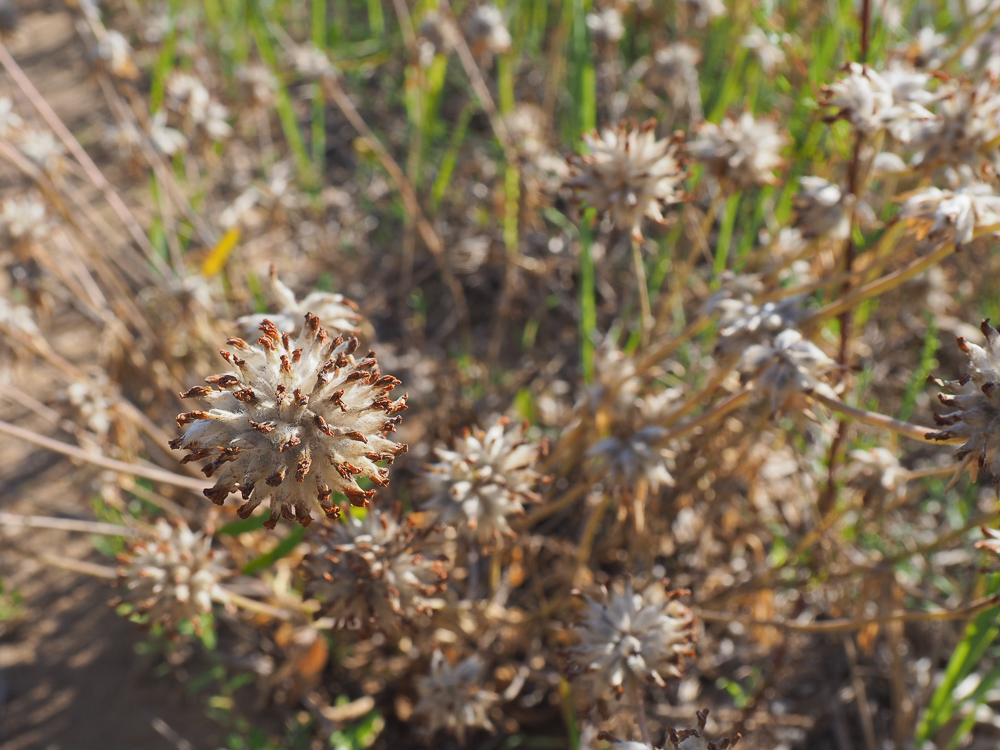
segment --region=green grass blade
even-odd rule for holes
[[[297,526],[272,550],[249,562],[241,571],[245,575],[250,575],[268,568],[278,560],[288,555],[301,543],[305,531],[305,527]]]

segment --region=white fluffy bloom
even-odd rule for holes
[[[638,128],[624,122],[613,128],[606,128],[601,134],[593,133],[584,134],[583,139],[591,153],[587,155],[574,155],[569,159],[574,173],[566,184],[575,191],[578,198],[609,218],[619,228],[629,230],[637,241],[642,239],[641,224],[644,217],[661,224],[667,223],[662,211],[668,206],[685,200],[685,195],[681,183],[685,176],[679,156],[680,135],[657,140],[654,121],[650,121]]]
[[[152,538],[134,543],[123,557],[117,585],[122,591],[121,600],[131,603],[137,613],[148,616],[150,624],[161,624],[168,633],[174,633],[181,622],[189,620],[198,628],[198,616],[212,611],[212,601],[225,601],[225,595],[220,586],[220,580],[231,573],[225,565],[225,554],[212,549],[212,537],[201,532],[194,532],[183,522],[172,523],[160,518]]]
[[[296,299],[294,292],[275,276],[271,276],[271,287],[280,308],[276,314],[254,314],[241,317],[235,321],[245,335],[251,335],[266,318],[272,321],[281,332],[291,334],[299,330],[306,314],[310,312],[320,319],[329,331],[349,335],[356,335],[361,318],[356,304],[342,295],[318,290],[311,292],[300,301]]]
[[[178,130],[167,125],[167,112],[163,109],[159,109],[152,117],[150,121],[150,136],[153,143],[159,151],[168,156],[172,156],[181,151],[185,150],[188,144],[187,138]]]
[[[98,44],[97,53],[100,59],[104,61],[111,73],[119,78],[132,79],[139,77],[139,71],[132,59],[132,48],[128,41],[120,32],[110,29]]]
[[[951,190],[945,190],[935,187],[923,188],[908,194],[899,215],[916,229],[918,239],[929,237],[940,243],[951,241],[960,246],[969,242],[975,237],[976,230],[992,227],[1000,223],[1000,198],[989,184],[971,179],[963,185]]]
[[[11,239],[17,240],[24,239],[38,239],[45,235],[47,229],[45,208],[43,204],[31,197],[19,198],[10,198],[4,201],[0,210],[0,223],[4,228]]]
[[[218,141],[227,137],[233,132],[226,120],[228,113],[227,108],[212,97],[209,91],[200,80],[186,73],[174,73],[168,80],[166,86],[167,100],[172,109],[184,115],[191,126],[203,130],[210,139]]]
[[[594,41],[603,44],[614,44],[621,40],[625,32],[621,14],[616,8],[610,7],[599,12],[586,14],[586,25]]]
[[[935,116],[924,107],[936,97],[926,89],[931,77],[927,74],[899,66],[880,74],[866,65],[852,62],[845,66],[846,76],[826,88],[825,104],[838,108],[837,116],[848,120],[862,133],[871,134],[886,128],[896,138],[905,143],[913,138],[920,123],[933,120]]]
[[[494,728],[488,716],[489,711],[499,700],[498,695],[483,688],[485,666],[479,655],[472,655],[453,667],[440,651],[434,653],[431,663],[431,673],[417,679],[418,701],[413,711],[416,715],[425,717],[425,731],[429,737],[442,728],[455,735],[460,743],[464,744],[467,732],[473,728],[480,728],[492,732]]]
[[[296,46],[291,53],[292,65],[299,74],[308,79],[318,79],[336,75],[336,71],[327,54],[312,43]]]
[[[825,236],[835,240],[844,240],[849,237],[851,225],[849,208],[854,204],[854,197],[845,191],[838,185],[816,176],[804,176],[799,178],[800,188],[793,201],[796,213],[795,227],[799,230],[803,238],[809,239]]]
[[[995,174],[1000,175],[1000,93],[996,80],[986,76],[978,85],[962,82],[947,89],[937,109],[937,117],[927,120],[917,131],[912,145],[922,150],[913,160],[915,166],[929,167],[941,165],[955,167],[966,165],[974,172],[979,172],[984,161],[989,164]]]
[[[973,481],[977,479],[979,468],[989,472],[995,486],[1000,487],[1000,332],[988,324],[990,319],[984,319],[981,328],[986,338],[985,348],[958,338],[958,346],[969,358],[969,371],[956,381],[933,380],[938,386],[947,388],[953,395],[939,394],[940,402],[953,410],[943,414],[935,414],[935,422],[946,429],[927,435],[934,440],[966,440],[956,454],[961,463],[955,477],[968,467]]]
[[[767,75],[771,76],[784,61],[785,55],[780,45],[781,38],[774,34],[768,34],[758,27],[754,25],[750,30],[740,41],[743,46],[756,52],[760,61],[762,68]]]
[[[0,137],[9,137],[12,132],[22,127],[24,123],[22,119],[17,113],[13,111],[13,101],[8,97],[0,97]]]
[[[648,85],[664,89],[676,108],[683,103],[687,104],[694,122],[700,121],[703,117],[701,102],[697,66],[701,60],[701,53],[698,48],[684,41],[678,41],[658,49],[654,52],[643,77]]]
[[[494,541],[502,534],[512,534],[507,518],[524,513],[524,502],[537,502],[540,498],[534,490],[541,478],[534,468],[545,448],[544,443],[529,442],[525,436],[526,424],[510,425],[506,418],[500,418],[485,433],[477,427],[467,430],[455,441],[454,450],[436,448],[437,462],[427,467],[424,479],[431,495],[427,508],[437,512],[438,522],[446,524],[460,524],[467,527],[483,542]]]
[[[65,149],[63,145],[50,131],[30,129],[23,132],[20,139],[19,147],[23,154],[36,164],[49,172],[57,171],[61,165]]]
[[[209,460],[202,470],[208,476],[219,475],[214,487],[203,491],[215,504],[222,504],[230,493],[238,490],[245,501],[238,514],[246,519],[265,498],[270,502],[270,516],[265,525],[272,529],[280,516],[307,525],[313,520],[309,508],[318,506],[331,518],[340,514],[332,492],[343,492],[354,505],[365,506],[375,492],[361,490],[356,479],[362,476],[382,487],[388,483],[387,470],[376,465],[402,454],[407,448],[386,437],[399,424],[406,397],[392,401],[388,393],[400,382],[391,376],[383,376],[373,355],[356,362],[357,339],[340,336],[331,340],[315,316],[307,314],[305,327],[294,342],[268,321],[261,324],[263,335],[255,346],[235,337],[226,342],[236,351],[221,353],[237,372],[207,378],[221,389],[197,386],[181,396],[203,398],[214,406],[208,411],[195,411],[178,416],[178,426],[190,425],[183,436],[171,442],[171,448],[191,451],[182,461]]]
[[[835,394],[830,386],[821,380],[822,376],[836,368],[837,364],[813,343],[803,338],[799,330],[790,329],[780,332],[771,344],[760,344],[749,347],[744,353],[739,368],[746,378],[753,381],[756,388],[770,394],[771,410],[773,414],[784,408],[801,394],[819,393],[830,398],[835,398]]]
[[[512,43],[512,38],[505,24],[502,12],[493,3],[486,3],[475,9],[470,18],[466,30],[472,48],[484,48],[490,52],[498,54],[504,54],[510,50]]]
[[[362,522],[349,514],[344,523],[326,529],[305,562],[305,568],[309,575],[308,593],[321,602],[320,615],[334,618],[338,624],[366,629],[372,627],[390,633],[399,632],[401,620],[411,620],[442,605],[443,601],[434,597],[443,588],[446,575],[442,562],[418,552],[415,530],[411,525],[398,523],[391,515],[370,508]]]
[[[611,591],[605,604],[588,598],[583,620],[574,628],[581,642],[571,650],[575,661],[592,674],[594,698],[603,697],[610,690],[620,694],[629,678],[640,684],[651,680],[662,686],[665,677],[679,677],[681,673],[678,667],[681,658],[691,654],[694,617],[689,608],[677,601],[675,595],[667,595],[658,601],[646,603],[627,583],[623,592]]]
[[[726,117],[720,125],[706,122],[698,126],[698,139],[689,144],[687,150],[692,159],[701,163],[718,179],[732,185],[736,190],[777,182],[773,172],[784,164],[779,151],[788,143],[787,137],[779,129],[776,123],[765,119],[757,120],[748,112],[744,112],[737,121]]]

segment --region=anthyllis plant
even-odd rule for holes
[[[26,592],[18,609],[48,617],[21,557],[114,581],[113,604],[157,643],[163,671],[203,669],[254,688],[260,710],[293,716],[315,747],[567,747],[693,750],[995,746],[999,585],[992,561],[1000,547],[1000,331],[996,328],[1000,217],[1000,10],[991,3],[756,4],[739,0],[450,1],[85,3],[36,12],[21,32],[0,2],[0,157],[7,167],[0,191],[0,430],[11,451],[47,450],[73,458],[62,476],[9,465],[0,513],[0,577]],[[37,62],[32,26],[61,13],[76,32],[65,62],[87,97],[87,122],[61,120],[65,90]],[[55,536],[86,532],[117,565],[77,559]],[[240,725],[276,725],[248,710]]]

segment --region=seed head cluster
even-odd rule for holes
[[[360,476],[382,487],[388,483],[387,469],[378,466],[404,453],[407,447],[386,437],[399,425],[407,396],[392,401],[389,394],[400,381],[382,374],[373,353],[356,361],[357,339],[340,336],[331,339],[314,315],[307,314],[304,328],[294,342],[268,320],[259,326],[263,334],[255,346],[235,337],[227,341],[234,351],[220,352],[235,371],[207,378],[210,385],[192,388],[181,397],[206,399],[213,408],[179,415],[178,426],[188,426],[183,436],[171,442],[171,448],[189,451],[182,462],[208,460],[202,470],[208,477],[217,476],[216,484],[204,492],[215,504],[222,504],[230,493],[239,491],[244,501],[238,514],[246,519],[263,500],[269,500],[271,514],[264,525],[273,529],[280,516],[307,526],[312,520],[310,508],[318,506],[330,518],[340,514],[333,492],[344,493],[354,506],[367,506],[375,490],[362,490],[357,481]]]
[[[212,537],[202,532],[193,531],[182,521],[171,523],[162,519],[156,525],[153,537],[135,543],[120,558],[117,586],[121,591],[120,599],[112,603],[127,602],[133,606],[134,611],[149,618],[147,623],[160,625],[169,633],[175,633],[180,622],[189,621],[198,629],[200,616],[211,611],[213,601],[226,599],[219,582],[231,573],[225,564],[225,554],[212,549]]]

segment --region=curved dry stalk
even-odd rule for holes
[[[985,609],[1000,605],[1000,593],[975,600],[967,605],[955,610],[912,611],[906,610],[873,618],[841,618],[816,622],[799,622],[780,619],[774,620],[759,620],[723,612],[692,608],[700,619],[709,622],[729,623],[738,622],[746,626],[771,627],[786,630],[817,634],[826,634],[850,632],[860,630],[872,625],[882,625],[899,622],[935,622],[966,619]]]
[[[215,601],[225,605],[232,605],[254,613],[264,615],[283,620],[291,620],[295,618],[295,613],[283,608],[263,603],[232,591],[220,586],[221,592],[214,597]]]
[[[0,432],[49,450],[93,464],[102,468],[144,478],[187,489],[198,491],[209,488],[212,484],[193,478],[186,477],[149,465],[128,463],[100,455],[90,453],[80,448],[36,433],[0,420]]]
[[[672,430],[657,441],[657,445],[664,445],[668,442],[680,438],[733,411],[746,403],[752,394],[752,389],[746,388],[724,399],[712,408],[700,415],[690,422],[681,425]]]
[[[527,530],[541,521],[561,511],[570,507],[584,496],[589,489],[598,481],[600,475],[593,475],[584,482],[566,491],[557,499],[543,505],[523,518],[511,524],[512,529],[517,532]]]
[[[87,575],[108,580],[117,580],[118,576],[117,571],[112,567],[66,557],[44,553],[36,553],[25,549],[9,538],[5,538],[4,550],[12,552],[50,567]]]
[[[675,353],[682,345],[692,339],[706,329],[714,319],[715,315],[701,315],[693,321],[683,333],[669,340],[664,344],[645,354],[636,367],[636,374],[640,375],[644,373],[651,367]]]
[[[966,441],[958,438],[947,440],[934,439],[931,435],[938,433],[935,428],[920,426],[898,420],[887,416],[849,405],[837,399],[814,392],[812,398],[822,403],[843,416],[874,427],[891,431],[902,436],[923,442],[935,444],[960,444]]]
[[[0,41],[0,63],[15,82],[27,98],[81,166],[92,183],[103,195],[112,209],[125,226],[132,238],[143,251],[147,260],[163,275],[169,277],[172,272],[159,256],[134,216],[118,194],[76,139],[23,72],[4,44]]]
[[[38,528],[77,532],[109,536],[135,537],[141,535],[140,531],[123,525],[101,522],[43,516],[14,514],[0,511],[0,525],[17,528]]]

